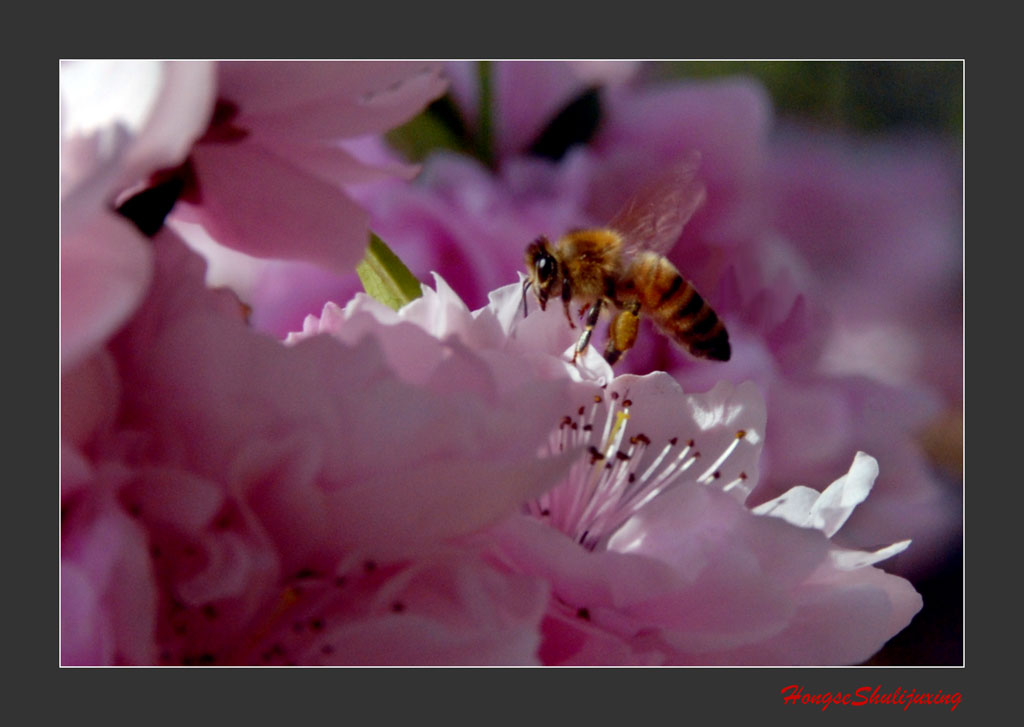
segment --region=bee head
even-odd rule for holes
[[[525,257],[528,270],[528,277],[524,285],[523,293],[525,310],[525,296],[527,288],[533,287],[541,307],[544,311],[548,299],[558,294],[560,290],[559,262],[551,250],[550,244],[546,237],[540,236],[527,247]]]

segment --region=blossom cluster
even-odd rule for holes
[[[787,263],[801,226],[765,240],[757,184],[760,131],[722,126],[763,125],[763,100],[745,84],[685,97],[690,116],[662,114],[680,104],[670,91],[647,96],[628,87],[629,66],[525,66],[497,78],[499,174],[454,154],[431,157],[422,172],[386,152],[375,135],[409,119],[447,89],[472,106],[463,66],[426,63],[127,63],[62,65],[61,279],[61,664],[455,664],[850,664],[867,660],[922,607],[911,583],[875,565],[908,549],[907,534],[850,516],[870,510],[879,463],[859,448],[861,428],[916,462],[917,454],[885,412],[849,412],[856,403],[908,395],[903,380],[882,384],[813,368],[831,344],[813,327],[812,284]],[[537,234],[597,220],[643,167],[696,145],[704,156],[709,205],[694,218],[686,269],[729,323],[737,356],[721,368],[691,363],[648,336],[628,357],[632,372],[614,372],[592,347],[573,362],[574,335],[558,305],[523,313],[522,247]],[[516,155],[564,95],[598,77],[606,83],[615,111],[599,142],[553,164]],[[439,270],[420,297],[396,311],[348,286],[372,225],[418,273],[424,264]],[[177,193],[166,224],[139,230],[125,202],[170,183]],[[930,404],[899,400],[895,413],[915,422]],[[539,102],[502,110],[516,88],[531,89]],[[864,308],[855,280],[836,304]],[[678,150],[657,149],[669,136],[669,117]],[[809,472],[816,476],[792,488],[778,485]]]
[[[916,546],[893,562],[906,575],[927,576],[959,540],[962,511],[956,452],[960,446],[956,423],[962,421],[962,313],[959,306],[961,244],[956,150],[934,138],[863,139],[773,118],[771,103],[760,85],[741,76],[712,82],[646,82],[636,64],[514,62],[493,65],[494,147],[499,160],[493,171],[471,155],[442,151],[428,156],[414,184],[396,181],[362,185],[352,191],[371,211],[372,225],[423,280],[436,270],[473,306],[522,269],[524,245],[542,233],[552,239],[569,229],[606,224],[638,183],[656,171],[699,151],[706,198],[668,256],[724,319],[734,346],[732,360],[717,366],[700,365],[647,325],[617,371],[668,371],[689,391],[706,391],[718,381],[756,381],[769,403],[771,427],[755,502],[773,498],[795,485],[826,481],[858,449],[871,452],[882,464],[875,494],[850,522],[851,543],[913,538]],[[346,300],[359,288],[357,280],[297,265],[214,260],[210,279],[232,285],[257,308],[253,325],[282,337],[329,300]],[[600,83],[601,121],[589,143],[569,146],[557,162],[529,152],[557,111]],[[450,63],[451,95],[470,126],[479,114],[474,63]],[[929,445],[937,436],[947,449],[936,453]]]

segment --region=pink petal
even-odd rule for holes
[[[75,447],[62,440],[60,454],[61,500],[62,504],[75,494],[84,490],[89,483],[93,481],[94,473],[91,464],[84,454]]]
[[[338,578],[302,581],[302,592],[267,637],[252,650],[253,655],[263,654],[266,663],[285,661],[304,664],[386,665],[519,665],[535,663],[540,639],[538,627],[546,604],[547,589],[537,580],[522,576],[498,573],[467,554],[426,554],[419,562],[403,566],[379,565],[368,571],[361,566],[340,572]]]
[[[416,175],[419,166],[404,164],[396,159],[377,159],[375,164],[364,161],[341,145],[312,145],[308,143],[275,140],[272,145],[274,153],[306,171],[333,185],[342,184],[347,185],[364,184],[389,180],[397,176],[409,179]]]
[[[61,369],[67,369],[81,361],[124,323],[140,301],[152,276],[152,259],[145,240],[129,222],[110,213],[98,211],[85,219],[69,213],[62,222],[61,249]]]
[[[870,567],[841,573],[823,565],[819,575],[796,593],[797,612],[787,628],[774,637],[758,644],[731,652],[711,656],[711,663],[723,664],[820,665],[861,663],[878,651],[886,641],[905,627],[922,606],[922,598],[906,580]]]
[[[252,639],[251,630],[259,627],[258,613],[280,593],[281,563],[276,548],[252,512],[221,483],[166,464],[142,467],[122,490],[121,497],[131,507],[147,531],[150,552],[159,587],[160,604],[157,631],[161,663],[193,663],[200,660],[222,663],[238,641]]]
[[[209,293],[190,290],[198,282],[190,279],[157,294],[138,318],[121,354],[133,384],[126,402],[138,426],[150,430],[169,451],[180,452],[196,473],[215,481],[228,481],[261,519],[284,552],[289,567],[314,552],[338,552],[358,544],[378,551],[406,553],[420,543],[474,531],[501,517],[551,485],[564,471],[564,461],[537,458],[537,447],[565,410],[565,381],[537,382],[524,376],[524,384],[499,392],[484,362],[455,344],[395,335],[396,357],[431,360],[432,350],[449,352],[433,358],[435,371],[423,370],[424,381],[412,384],[390,371],[380,347],[370,336],[349,347],[322,334],[288,348],[248,330],[237,317],[212,315],[204,310]],[[449,395],[453,382],[478,383],[455,400]]]
[[[87,573],[75,565],[62,562],[61,573],[61,664],[65,666],[87,666],[114,664],[114,638],[100,603],[101,597]]]
[[[518,570],[550,582],[554,596],[573,606],[593,608],[600,606],[628,609],[647,600],[669,593],[678,581],[671,569],[657,559],[635,554],[612,551],[590,552],[582,548],[564,534],[546,524],[524,516],[514,516],[488,532],[487,537],[499,544],[501,560],[512,565]]]
[[[116,420],[120,395],[120,382],[117,375],[116,363],[107,351],[101,350],[85,361],[64,373],[61,378],[61,436],[69,443],[85,447],[97,433],[113,425]]]
[[[368,239],[368,214],[341,191],[268,151],[252,144],[204,144],[197,148],[192,158],[200,183],[201,206],[194,210],[211,236],[222,244],[254,256],[302,259],[342,272],[351,270],[363,255]]]
[[[444,91],[446,85],[439,75],[441,67],[437,63],[393,62],[329,62],[221,62],[220,67],[220,95],[238,106],[241,112],[237,123],[262,135],[303,140],[334,139],[384,131],[406,121]]]
[[[256,330],[265,331],[283,340],[291,333],[301,329],[305,318],[320,315],[326,305],[333,301],[349,300],[363,291],[363,286],[356,274],[339,275],[308,263],[278,260],[263,260],[262,272],[242,297],[252,308],[250,323]]]
[[[602,627],[591,624],[574,613],[566,613],[554,606],[542,624],[543,639],[539,651],[540,660],[545,665],[568,666],[606,666],[657,665],[663,663],[664,657],[655,650],[644,651],[636,648],[628,637],[615,634]]]
[[[162,86],[145,126],[134,141],[125,162],[126,170],[123,181],[126,185],[143,178],[152,171],[176,166],[184,160],[194,143],[207,128],[213,108],[215,92],[215,71],[213,63],[193,61],[170,61],[162,63]]]
[[[727,649],[738,644],[763,639],[792,617],[791,592],[826,558],[827,542],[820,534],[795,528],[771,519],[760,519],[719,493],[689,488],[672,491],[640,513],[629,526],[644,530],[645,538],[632,537],[629,552],[650,556],[670,565],[686,584],[677,594],[649,602],[636,611],[650,622],[679,633],[672,640],[682,650],[697,653]]]
[[[140,664],[155,663],[155,645],[156,593],[145,534],[138,526],[101,495],[97,498],[86,496],[67,507],[62,528],[62,585],[68,589],[62,591],[62,644],[68,651],[66,663],[113,664]],[[89,511],[94,507],[98,507],[96,514]]]

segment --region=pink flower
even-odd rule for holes
[[[765,411],[755,388],[722,386],[708,394],[685,397],[667,376],[613,378],[596,350],[569,364],[574,337],[555,308],[522,317],[522,287],[516,283],[493,292],[489,306],[471,312],[439,277],[436,288],[397,313],[361,295],[343,309],[330,304],[285,346],[247,328],[233,296],[204,288],[201,261],[166,232],[155,238],[156,274],[143,305],[107,348],[73,373],[63,404],[65,425],[62,628],[65,663],[480,664],[718,660],[842,661],[863,658],[904,624],[918,604],[908,585],[861,564],[832,566],[825,536],[747,511],[741,500],[757,478]],[[767,636],[816,613],[820,603],[860,610],[862,620],[837,644],[787,653]],[[746,546],[760,553],[772,547],[755,571],[741,567]],[[615,498],[633,480],[639,484],[631,506]],[[765,613],[752,619],[747,598],[765,606]],[[715,528],[727,525],[736,537],[717,537]],[[721,608],[703,614],[711,594]],[[716,567],[695,579],[709,559]]]
[[[707,394],[683,395],[677,383],[664,374],[613,377],[601,357],[591,348],[577,367],[566,368],[574,338],[558,310],[537,311],[522,319],[520,284],[493,291],[488,306],[471,314],[438,277],[436,290],[396,313],[361,296],[343,311],[330,305],[320,320],[309,319],[306,335],[327,326],[334,336],[360,335],[369,320],[356,325],[362,310],[397,330],[406,321],[450,342],[453,337],[481,352],[514,349],[549,359],[548,366],[573,377],[579,409],[568,408],[547,442],[549,453],[578,452],[575,462],[559,485],[526,502],[525,512],[469,541],[490,543],[490,556],[500,570],[540,579],[551,587],[539,652],[542,663],[612,664],[641,663],[805,664],[857,663],[871,656],[921,608],[921,600],[907,581],[875,569],[872,564],[905,550],[909,540],[872,552],[845,549],[828,542],[868,493],[878,471],[873,458],[858,454],[849,473],[821,493],[801,486],[752,511],[741,505],[757,482],[765,428],[765,408],[755,386],[720,384]],[[839,630],[830,616],[846,613],[846,626]]]
[[[74,62],[61,64],[61,369],[80,362],[127,319],[142,297],[152,273],[152,259],[143,237],[131,223],[112,212],[117,196],[161,167],[180,163],[205,126],[213,99],[212,67],[205,63],[109,62]]]
[[[562,483],[528,504],[528,513],[513,518],[486,536],[493,545],[492,556],[499,567],[546,580],[551,588],[539,656],[545,664],[838,664],[863,662],[908,623],[922,602],[908,582],[872,567],[873,563],[905,550],[909,540],[871,553],[844,549],[829,543],[856,505],[865,499],[877,472],[875,460],[859,453],[849,473],[821,493],[802,486],[752,511],[742,504],[758,477],[758,460],[763,442],[765,411],[755,386],[720,384],[707,394],[685,395],[671,377],[658,373],[642,377],[621,375],[606,387],[594,386],[577,410],[566,413],[549,444],[552,451],[584,450]]]
[[[246,328],[234,296],[204,288],[202,262],[166,232],[155,239],[157,273],[142,306],[106,350],[68,374],[63,406],[66,446],[63,471],[62,604],[65,663],[521,663],[535,654],[546,591],[541,583],[493,571],[477,550],[447,544],[497,521],[550,486],[568,467],[564,458],[536,456],[549,422],[566,406],[567,366],[508,347],[495,314],[472,314],[444,287],[407,313],[414,322],[376,320],[385,312],[367,298],[348,306],[348,324],[334,336],[331,308],[320,322],[323,334],[300,336],[288,347]]]
[[[398,313],[360,294],[343,306],[322,303],[284,343],[249,327],[236,295],[207,287],[203,262],[165,228],[146,249],[148,272],[121,274],[131,282],[66,359],[62,377],[62,662],[69,664],[281,664],[858,663],[872,654],[921,607],[910,584],[873,566],[906,547],[904,524],[887,525],[899,538],[868,541],[849,529],[859,517],[873,527],[861,506],[878,470],[871,458],[858,454],[848,475],[820,493],[800,487],[750,509],[747,496],[771,473],[830,472],[840,450],[848,460],[867,431],[912,463],[917,452],[904,433],[931,405],[898,388],[893,395],[815,368],[826,338],[816,321],[824,307],[795,246],[763,229],[759,144],[718,143],[709,125],[710,183],[724,206],[694,218],[693,270],[742,343],[734,361],[717,370],[675,358],[658,338],[630,354],[635,362],[664,361],[683,381],[708,381],[704,394],[685,394],[668,374],[614,375],[595,347],[571,364],[575,336],[558,305],[523,316],[523,285],[476,284],[489,303],[474,311],[442,278]],[[526,240],[511,239],[543,225],[593,224],[633,175],[626,147],[576,149],[558,164],[506,158],[498,178],[457,158],[430,161],[422,187],[411,194],[388,182],[357,188],[370,141],[335,146],[333,140],[397,123],[438,90],[433,71],[409,80],[407,67],[387,65],[394,88],[364,67],[318,65],[226,68],[222,89],[234,89],[192,156],[202,219],[215,239],[260,254],[281,254],[283,238],[268,214],[299,215],[299,254],[318,264],[341,264],[367,221],[343,202],[337,217],[293,206],[303,188],[322,202],[350,193],[396,227],[397,249],[430,243],[417,263],[455,270],[466,255],[477,262],[465,280],[513,281]],[[68,174],[68,188],[102,204],[154,171],[179,162],[190,141],[177,141],[110,175],[120,181],[84,184],[92,172]],[[82,300],[96,302],[119,268],[107,266]],[[351,101],[367,89],[374,100],[396,100],[386,114]],[[341,101],[323,102],[321,80],[340,76]],[[693,123],[723,118],[711,102],[704,113],[693,96]],[[733,118],[730,133],[760,135],[761,124]],[[251,194],[268,194],[257,218],[244,216]],[[757,95],[733,90],[733,112]],[[253,174],[228,180],[226,160]],[[622,116],[621,139],[644,119]],[[664,138],[651,162],[676,153]],[[873,552],[849,546],[901,540]]]
[[[259,257],[299,259],[336,271],[351,272],[367,245],[368,215],[344,192],[343,185],[372,181],[396,173],[409,177],[415,170],[405,165],[369,166],[347,148],[344,142],[384,131],[405,121],[445,89],[438,64],[402,62],[224,62],[218,65],[218,103],[211,126],[190,155],[193,187],[173,216],[179,221],[198,222],[217,243]]]

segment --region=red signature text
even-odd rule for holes
[[[823,711],[832,705],[856,706],[873,705],[901,705],[905,711],[912,705],[948,705],[952,711],[960,704],[961,692],[945,693],[940,690],[933,692],[922,692],[914,689],[906,690],[898,687],[891,690],[883,690],[881,685],[861,687],[852,692],[805,693],[801,685],[793,684],[782,688],[783,701],[787,704],[820,705]]]

